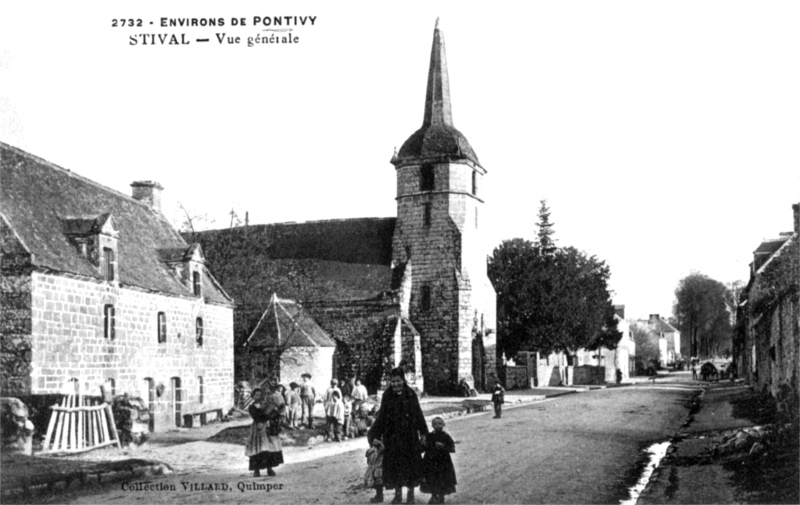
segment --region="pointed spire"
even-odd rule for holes
[[[442,124],[452,126],[452,121],[449,83],[443,34],[439,27],[439,18],[437,18],[435,27],[430,60],[423,125]]]

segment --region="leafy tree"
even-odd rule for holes
[[[689,342],[689,351],[692,357],[707,358],[721,355],[731,348],[731,339],[732,335],[731,320],[726,302],[731,296],[727,287],[722,283],[697,272],[694,272],[680,281],[675,291],[676,300],[673,309],[677,327]]]
[[[631,328],[635,345],[635,358],[637,370],[646,370],[652,366],[656,366],[659,362],[659,358],[658,337],[649,331],[646,327],[642,327],[634,324]]]
[[[605,263],[572,247],[557,249],[550,253],[544,248],[522,239],[507,240],[495,249],[489,261],[489,274],[498,297],[498,318],[502,350],[509,356],[521,350],[545,352],[564,351],[571,361],[571,355],[580,348],[596,349],[602,347],[615,348],[620,337],[607,285],[610,272]]]

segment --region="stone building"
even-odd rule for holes
[[[758,390],[767,392],[782,399],[789,391],[797,400],[798,390],[798,361],[800,357],[800,203],[793,205],[794,231],[780,234],[778,238],[763,241],[755,250],[748,284],[740,298],[736,331],[734,339],[734,359],[739,375],[755,384]]]
[[[450,392],[462,378],[480,389],[490,387],[496,375],[495,323],[496,295],[488,279],[485,251],[481,248],[480,221],[484,204],[480,190],[486,173],[469,142],[453,125],[444,40],[437,20],[432,45],[422,127],[412,134],[391,159],[397,174],[397,219],[363,219],[251,226],[205,232],[197,234],[212,263],[261,265],[248,283],[243,282],[242,268],[234,268],[221,282],[239,301],[248,300],[237,312],[237,335],[246,335],[255,323],[253,315],[262,313],[269,292],[304,302],[304,307],[337,343],[332,374],[344,379],[359,374],[370,389],[380,388],[388,369],[403,362],[414,385],[432,393]]]
[[[278,380],[285,384],[292,382],[302,383],[302,374],[309,373],[312,377],[310,381],[317,391],[325,391],[329,384],[336,344],[306,311],[296,301],[278,298],[274,293],[262,316],[243,346],[236,364],[237,372],[235,376],[245,378],[252,383],[270,375],[273,370],[279,370]]]
[[[663,367],[670,366],[682,357],[681,350],[681,345],[680,332],[665,320],[658,314],[650,314],[648,320],[638,320],[633,323],[638,327],[644,329],[649,333],[653,340],[657,342],[659,353],[659,364]]]
[[[9,145],[0,143],[2,158],[0,177],[0,265],[2,272],[0,323],[2,330],[2,395],[20,397],[36,403],[38,398],[75,390],[88,395],[97,395],[101,385],[115,394],[126,393],[146,399],[153,414],[153,429],[160,430],[182,424],[182,415],[229,408],[233,402],[232,301],[207,270],[201,246],[187,244],[160,212],[160,185],[147,181],[133,182],[133,196],[126,196]]]

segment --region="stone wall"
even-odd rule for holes
[[[386,373],[403,360],[412,378],[419,373],[419,336],[401,317],[400,305],[396,300],[388,298],[371,300],[327,301],[310,302],[304,305],[305,309],[314,319],[337,343],[334,359],[337,378],[345,380],[355,377],[360,378],[371,394],[384,386]]]
[[[528,375],[528,371],[526,366],[505,366],[505,389],[517,389],[530,388]]]
[[[229,408],[233,402],[233,307],[205,304],[201,299],[166,296],[120,287],[114,283],[91,281],[35,272],[31,276],[32,314],[30,394],[62,393],[68,381],[76,381],[83,394],[97,394],[99,386],[111,381],[115,393],[152,398],[151,410],[155,412],[155,430],[175,426],[176,410],[187,413],[214,408]],[[105,336],[104,305],[113,305],[115,309],[115,334],[113,340]],[[158,343],[157,315],[160,311],[166,313],[166,342]],[[203,339],[201,347],[195,338],[196,318],[203,319]]]
[[[606,366],[601,366],[584,365],[582,366],[572,367],[574,375],[572,383],[576,385],[604,384],[606,380],[605,376],[606,372]]]
[[[31,319],[32,315],[31,278],[32,269],[31,256],[7,224],[4,218],[0,215],[0,243],[2,247],[0,254],[0,333],[2,337],[0,345],[0,366],[2,377],[0,388],[4,395],[23,395],[30,391],[31,363]]]

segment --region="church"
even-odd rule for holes
[[[397,218],[368,218],[261,225],[244,225],[193,234],[224,289],[235,299],[235,359],[237,380],[257,379],[276,372],[282,382],[299,381],[300,365],[280,366],[280,355],[293,346],[293,334],[312,348],[315,341],[336,343],[329,364],[309,363],[316,384],[325,385],[332,377],[340,379],[360,378],[371,391],[384,389],[390,368],[403,365],[410,384],[431,394],[451,394],[462,379],[480,391],[491,388],[497,376],[496,337],[496,295],[487,275],[487,260],[481,246],[481,218],[484,208],[481,190],[486,172],[466,137],[454,127],[444,40],[437,22],[433,35],[422,124],[390,159],[397,175]],[[279,320],[266,312],[268,307],[281,307],[276,298],[300,304],[283,323],[259,324]],[[314,326],[314,332],[291,331],[295,328]],[[330,338],[308,339],[311,334],[321,335],[317,328]],[[290,376],[275,369],[296,370]]]

